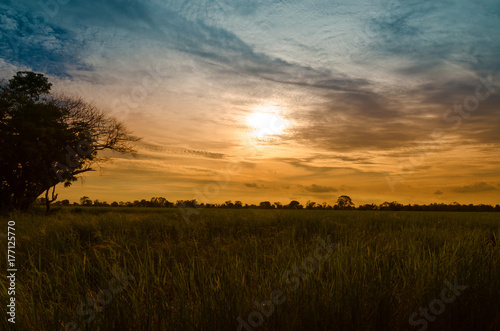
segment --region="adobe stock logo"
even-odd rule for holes
[[[283,304],[287,299],[285,292],[291,293],[296,291],[300,287],[301,283],[307,280],[310,274],[317,270],[320,262],[324,262],[332,255],[334,250],[340,244],[335,244],[331,242],[331,237],[329,234],[326,242],[318,236],[317,241],[318,243],[314,251],[313,256],[309,256],[303,259],[301,265],[293,264],[291,269],[285,271],[282,275],[282,282],[290,287],[283,289],[274,289],[271,293],[270,300],[264,300],[260,303],[256,299],[253,303],[257,309],[249,313],[246,321],[239,315],[237,319],[238,323],[237,331],[245,330],[252,331],[264,324],[265,318],[269,318],[274,312],[276,306]]]
[[[104,311],[105,307],[111,303],[114,295],[118,294],[128,287],[131,280],[135,280],[134,276],[127,274],[125,269],[120,270],[112,269],[112,273],[114,277],[108,283],[108,289],[101,289],[99,294],[95,298],[92,296],[87,296],[86,301],[79,304],[77,308],[77,314],[82,318],[87,317],[82,321],[84,322],[83,329],[87,329],[89,324],[95,319],[97,313]],[[82,329],[74,320],[65,325],[65,331],[81,331]]]
[[[435,128],[430,135],[431,141],[422,141],[416,142],[416,146],[414,150],[410,155],[399,160],[399,164],[395,173],[386,173],[385,178],[392,192],[395,192],[395,185],[406,180],[410,176],[416,173],[419,167],[424,163],[427,158],[436,153],[439,147],[446,143],[445,132],[460,129],[464,119],[468,118],[479,109],[481,102],[484,102],[494,94],[498,92],[500,86],[500,82],[494,82],[491,74],[486,77],[478,76],[478,82],[472,95],[472,93],[464,97],[461,103],[454,104],[453,109],[449,109],[444,112],[442,116],[444,122],[455,124],[448,128]]]
[[[419,307],[418,313],[416,312],[412,314],[409,318],[409,324],[412,326],[421,326],[417,331],[425,331],[428,326],[428,322],[432,322],[435,321],[437,316],[442,314],[445,311],[446,305],[455,301],[456,297],[460,295],[462,291],[469,287],[464,285],[459,285],[456,277],[454,280],[454,284],[451,284],[447,279],[444,282],[446,286],[441,292],[440,299],[435,299],[430,302],[427,308]],[[415,320],[419,315],[425,318]],[[450,291],[454,295],[449,296]],[[429,313],[429,309],[430,311],[432,314]]]
[[[153,68],[149,66],[146,66],[146,72],[140,81],[127,93],[121,95],[112,101],[111,106],[111,116],[123,120],[133,111],[139,109],[140,105],[144,104],[151,93],[160,87],[167,77],[167,73],[168,65],[162,60]]]

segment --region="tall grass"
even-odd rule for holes
[[[173,209],[149,210],[83,208],[64,209],[48,217],[37,214],[15,214],[2,218],[5,230],[7,220],[16,220],[17,308],[16,329],[21,330],[62,330],[72,320],[83,330],[237,330],[239,316],[246,320],[249,313],[257,309],[252,302],[269,300],[274,289],[282,289],[287,298],[257,330],[416,330],[408,321],[410,315],[440,296],[446,280],[469,286],[428,326],[430,330],[499,330],[500,323],[493,324],[500,311],[500,247],[487,242],[491,235],[500,238],[500,221],[496,213],[319,211],[265,210],[203,210],[187,225],[178,211]],[[283,273],[313,254],[318,236],[340,245],[293,293],[282,279]],[[89,299],[98,297],[114,277],[113,270],[121,270],[134,277],[88,324],[89,315],[79,316],[77,307]],[[6,280],[3,276],[0,284],[3,302],[7,301]],[[3,313],[0,329],[13,328]],[[6,253],[0,254],[0,267],[6,271]]]

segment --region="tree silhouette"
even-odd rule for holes
[[[339,197],[337,201],[337,206],[338,204],[339,209],[349,209],[354,206],[354,204],[349,196],[345,195],[343,195]]]
[[[286,208],[291,209],[301,209],[304,207],[300,204],[301,203],[295,200],[292,200],[286,207]]]
[[[268,201],[262,201],[264,202],[260,202],[259,207],[262,209],[272,209],[273,207],[273,205]]]
[[[123,124],[79,99],[64,97],[56,97],[50,94],[51,83],[41,74],[30,72],[19,72],[6,83],[0,84],[0,208],[23,210],[27,208],[44,192],[48,212],[52,201],[56,200],[55,186],[63,181],[66,187],[77,180],[77,175],[93,170],[93,166],[107,159],[98,157],[97,151],[108,149],[124,153],[135,153],[129,143],[140,139],[131,135]],[[50,189],[52,194],[49,198]]]
[[[90,206],[92,205],[92,201],[89,197],[85,196],[80,198],[80,205],[85,206]]]
[[[314,209],[314,208],[316,204],[317,203],[309,200],[306,203],[306,209]]]
[[[161,197],[154,197],[148,200],[146,199],[136,200],[133,202],[114,202],[110,204],[96,200],[94,202],[89,198],[85,196],[80,199],[80,204],[75,202],[73,205],[92,206],[100,207],[104,206],[119,207],[140,207],[191,208],[222,208],[245,209],[303,209],[304,207],[297,201],[293,200],[287,206],[275,201],[271,206],[266,200],[258,205],[260,206],[244,204],[240,201],[236,201],[230,208],[227,203],[219,204],[198,204],[196,200],[177,200],[177,203],[170,202],[166,199]],[[469,204],[460,204],[456,202],[451,204],[437,203],[432,203],[428,205],[410,204],[404,205],[397,202],[386,202],[377,205],[373,203],[359,205],[356,209],[353,205],[347,204],[348,205],[341,204],[343,209],[366,211],[443,211],[466,212],[500,212],[500,204],[495,206],[482,204],[477,205]],[[324,210],[341,209],[337,203],[334,208],[325,202],[321,204],[315,204],[314,207],[305,209]],[[69,200],[63,200],[58,204],[62,206],[70,206]],[[39,198],[38,200],[41,204],[45,204],[45,198]],[[310,200],[307,204],[312,205]]]

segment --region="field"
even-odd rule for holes
[[[115,208],[65,208],[48,217],[36,212],[4,216],[2,234],[7,230],[7,221],[14,220],[16,224],[16,259],[18,268],[16,283],[16,330],[322,330],[500,330],[500,243],[494,244],[492,238],[500,239],[500,219],[498,213],[320,211],[296,210],[202,210],[186,224],[177,209]],[[6,304],[8,281],[2,276],[2,306]],[[4,312],[0,328],[8,330],[11,326]],[[6,254],[2,253],[0,263],[2,270],[7,270]],[[2,245],[6,251],[6,240],[3,236]]]

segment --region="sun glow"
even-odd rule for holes
[[[260,139],[265,138],[272,136],[283,134],[286,127],[286,124],[282,117],[280,116],[274,107],[260,107],[253,113],[249,115],[247,119],[247,123],[253,130],[253,136]]]

